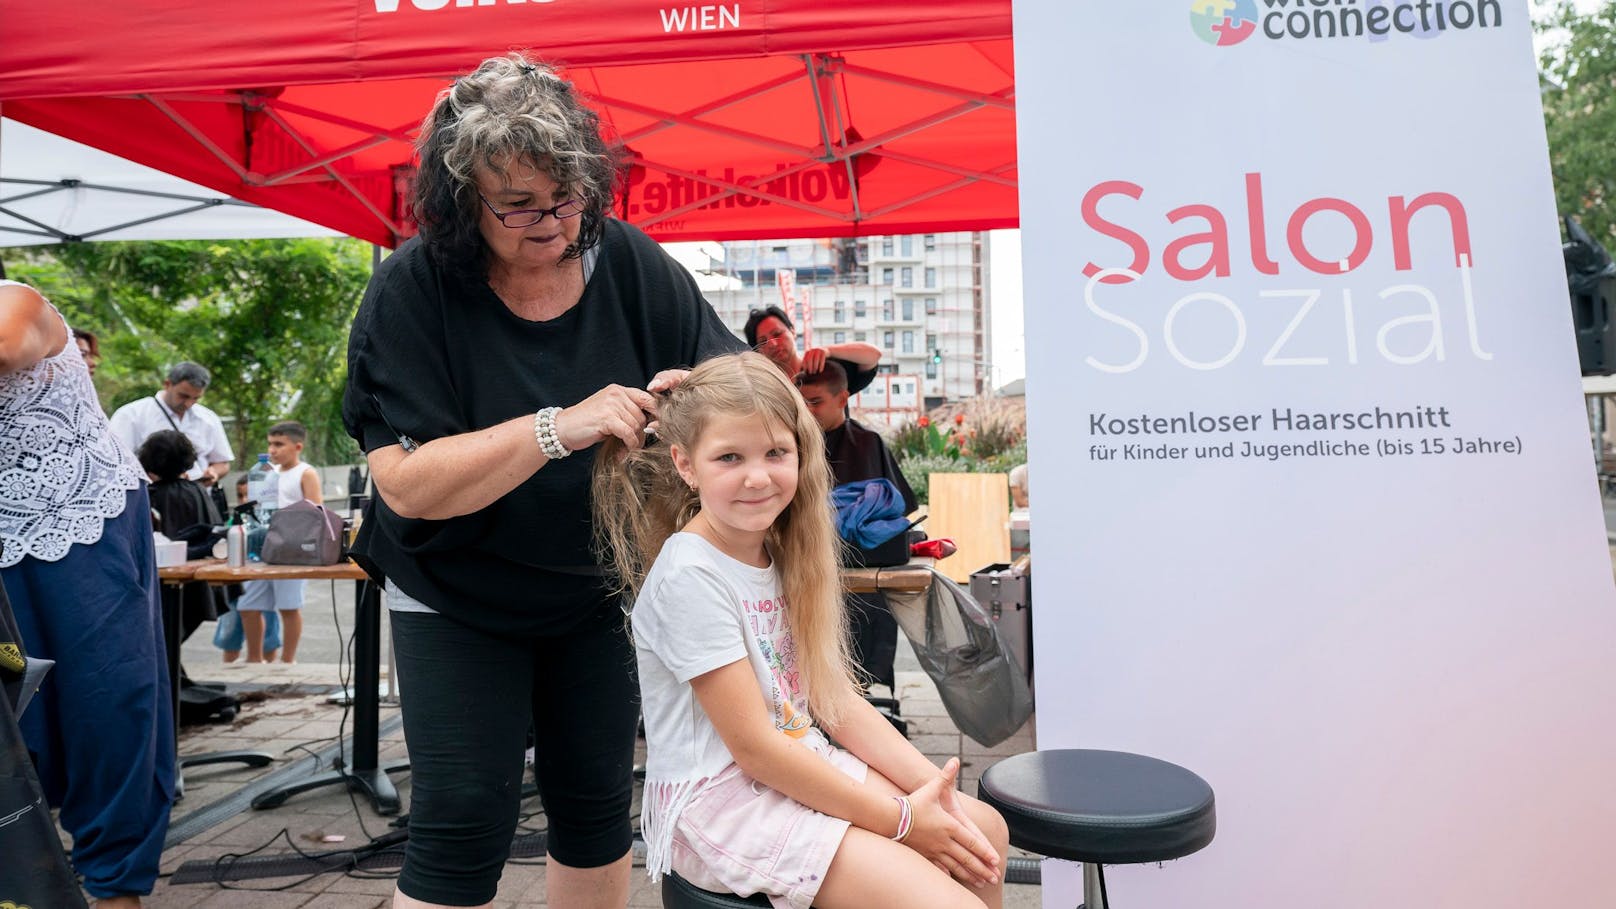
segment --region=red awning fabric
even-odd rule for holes
[[[0,99],[5,115],[258,204],[391,247],[410,232],[405,206],[415,132],[438,90],[487,56],[522,47],[557,65],[592,102],[632,161],[619,214],[664,240],[847,235],[1009,227],[1017,222],[1014,90],[1009,0],[758,0],[688,6],[642,0],[280,0],[255,4],[152,0],[137,4],[92,4],[83,0],[0,0]]]

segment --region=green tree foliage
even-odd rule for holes
[[[206,366],[214,377],[203,402],[220,414],[238,457],[232,468],[244,468],[265,445],[265,430],[277,420],[298,419],[311,433],[305,459],[316,464],[340,464],[355,461],[359,452],[342,428],[339,405],[346,376],[346,343],[351,322],[370,272],[369,246],[355,240],[299,239],[285,240],[131,242],[70,244],[27,252],[23,261],[7,261],[12,277],[34,285],[64,311],[72,325],[98,333],[103,358],[95,380],[107,411],[158,389],[169,364],[188,359]]]
[[[1537,25],[1552,41],[1539,60],[1544,81],[1543,105],[1559,212],[1575,216],[1607,248],[1616,249],[1616,0],[1608,0],[1591,12],[1580,12],[1570,0],[1538,4]]]

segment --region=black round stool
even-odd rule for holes
[[[745,898],[734,895],[706,891],[698,888],[669,871],[662,878],[661,894],[663,909],[757,909],[761,907],[768,909],[772,906],[767,897],[761,894]]]
[[[1211,842],[1215,832],[1214,794],[1210,786],[1193,772],[1165,761],[1125,752],[1074,749],[1040,751],[1011,756],[987,769],[979,781],[979,798],[999,811],[1007,823],[1012,845],[1049,857],[1081,862],[1084,867],[1084,909],[1109,909],[1102,865],[1168,861],[1194,853]]]

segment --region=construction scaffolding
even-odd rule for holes
[[[851,342],[870,343],[882,351],[881,380],[853,402],[872,423],[907,419],[936,405],[984,394],[991,388],[991,330],[987,235],[979,231],[852,238],[732,242],[724,244],[724,262],[712,259],[710,272],[734,279],[734,288],[709,292],[709,298],[724,321],[739,333],[752,309],[779,304],[797,324],[799,349]],[[915,383],[906,392],[903,379]]]

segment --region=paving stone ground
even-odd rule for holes
[[[363,909],[389,906],[394,882],[389,874],[327,874],[214,883],[174,884],[167,877],[187,862],[216,862],[221,869],[236,856],[311,852],[356,846],[392,831],[393,818],[380,817],[364,799],[331,787],[293,797],[278,809],[222,812],[218,822],[170,845],[163,855],[163,877],[145,904],[156,909]],[[244,786],[333,745],[340,726],[351,735],[352,722],[340,705],[328,703],[327,694],[340,689],[337,664],[306,660],[334,658],[340,647],[331,615],[331,594],[312,583],[306,621],[309,643],[298,666],[224,667],[207,638],[211,626],[205,626],[185,647],[185,662],[191,677],[258,692],[231,724],[185,727],[179,748],[182,754],[235,749],[262,750],[276,759],[263,770],[231,765],[191,768],[185,772],[186,796],[173,808],[172,823],[177,831],[205,810],[230,799]],[[952,755],[962,758],[961,789],[973,793],[982,770],[1004,756],[1033,749],[1032,723],[996,748],[986,749],[960,734],[947,716],[936,691],[905,646],[900,646],[897,693],[914,743],[939,765]],[[506,866],[494,904],[497,909],[545,906],[545,868],[541,860],[512,860]],[[633,874],[629,906],[660,907],[659,895],[638,864]],[[382,765],[406,759],[401,728],[382,734],[379,751]],[[1006,890],[1008,907],[1031,909],[1039,905],[1039,887],[1012,884]],[[337,597],[343,636],[351,632],[351,595],[341,591]],[[543,828],[537,798],[524,803],[523,811],[535,813],[528,826]],[[384,699],[380,717],[384,731],[399,709]],[[393,776],[408,812],[409,774]]]

